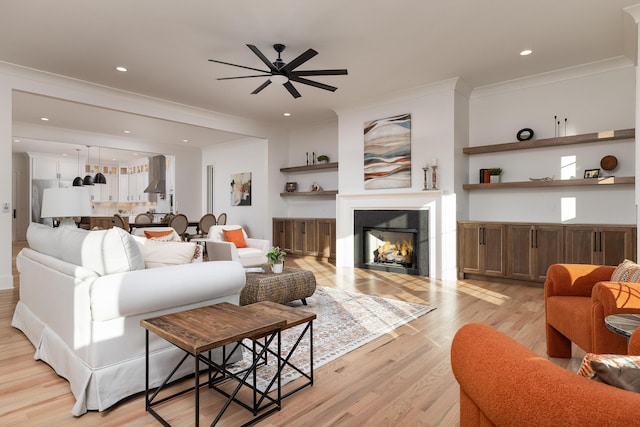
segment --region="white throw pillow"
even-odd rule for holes
[[[144,259],[145,267],[150,268],[175,265],[190,263],[196,261],[200,258],[200,248],[196,243],[192,242],[159,241],[138,236],[133,236],[141,251]]]

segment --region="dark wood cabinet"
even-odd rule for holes
[[[636,259],[636,226],[614,225],[578,225],[515,223],[460,221],[458,225],[458,269],[461,279],[468,275],[474,275],[540,282],[546,281],[546,271],[551,264],[560,263],[577,263],[603,265],[617,265],[625,259]]]
[[[278,246],[286,252],[291,254],[293,250],[293,224],[292,220],[288,219],[280,218],[273,218],[273,246]]]
[[[311,219],[293,219],[293,253],[305,255],[317,255],[315,220]]]
[[[505,227],[501,224],[491,224],[483,223],[465,222],[459,224],[459,239],[460,244],[459,249],[462,273],[475,274],[498,277],[504,277],[505,273],[504,253],[505,243]]]
[[[631,226],[606,226],[584,225],[567,225],[565,229],[565,263],[580,263],[606,265],[617,265],[625,259],[635,259],[636,247],[636,228]]]
[[[336,254],[336,220],[332,218],[273,218],[272,222],[273,234],[273,246],[279,246],[289,254],[296,255],[312,256],[329,260],[335,260]]]
[[[316,232],[318,247],[317,245],[318,254],[319,256],[333,260],[336,258],[336,223],[335,219],[318,219],[316,222]]]
[[[563,259],[563,227],[559,225],[553,225],[509,224],[507,232],[507,277],[512,279],[529,280],[544,282],[546,278],[546,273],[549,266],[555,263],[561,263]]]

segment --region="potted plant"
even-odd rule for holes
[[[500,182],[500,174],[501,176],[503,170],[500,168],[490,168],[489,170],[490,178],[490,182],[492,183],[496,183]]]
[[[285,251],[281,249],[278,245],[274,247],[272,247],[266,255],[271,266],[271,268],[274,273],[281,273],[283,270],[283,265],[285,256],[287,255]]]
[[[319,155],[317,158],[318,162],[323,163],[328,163],[329,161],[329,157],[326,155]]]

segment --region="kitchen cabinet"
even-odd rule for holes
[[[128,166],[119,165],[118,184],[118,202],[129,202],[130,200],[129,187],[129,183]]]
[[[563,262],[563,229],[562,225],[544,224],[535,225],[527,224],[508,224],[507,229],[507,278],[545,282],[546,274],[549,265]]]
[[[505,225],[496,223],[459,222],[458,232],[460,241],[459,252],[460,269],[462,274],[474,274],[497,277],[505,277]]]
[[[565,229],[565,263],[581,263],[603,265],[617,265],[625,259],[636,259],[636,227],[630,226],[619,226],[607,225],[603,226],[593,225],[567,225]]]
[[[31,155],[31,175],[32,179],[46,179],[50,180],[55,179],[59,179],[65,181],[72,181],[78,174],[78,165],[76,161],[69,159],[62,159],[50,156],[38,155]]]

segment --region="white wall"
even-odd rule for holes
[[[279,167],[292,167],[306,165],[308,152],[309,164],[312,164],[313,152],[316,157],[322,154],[326,155],[330,158],[330,162],[340,162],[340,166],[349,166],[341,164],[338,154],[338,139],[337,116],[335,121],[311,125],[304,128],[297,128],[289,132],[289,145],[288,159]],[[336,218],[336,204],[335,197],[329,196],[325,197],[286,197],[287,211],[286,216],[291,217]],[[286,174],[281,173],[281,192],[285,191],[284,184],[289,181],[296,182],[298,187],[298,191],[310,191],[311,185],[315,183],[325,190],[335,190],[339,189],[338,173],[334,170],[331,171],[320,171]]]
[[[112,89],[89,83],[5,64],[0,64],[0,161],[4,166],[0,171],[0,202],[11,202],[12,162],[11,148],[12,140],[12,91],[18,90],[111,109],[194,125],[207,127],[240,134],[260,137],[269,133],[269,129],[262,124],[239,118],[219,114]],[[176,156],[176,192],[183,192],[182,196],[178,195],[178,209],[193,217],[202,214],[202,181],[200,172],[201,158],[199,150],[169,146],[158,147],[147,143],[124,147],[119,143],[114,143],[111,148],[127,148],[150,152],[161,152]],[[7,212],[0,212],[0,289],[13,287],[11,247],[12,205]]]
[[[415,209],[430,208],[431,235],[430,277],[455,279],[456,250],[455,235],[456,204],[454,167],[456,162],[456,147],[466,140],[466,109],[464,105],[456,107],[456,103],[464,102],[466,86],[456,79],[419,88],[380,103],[349,110],[339,111],[339,156],[340,160],[337,229],[337,266],[353,267],[353,228],[351,211],[357,206],[366,208]],[[404,113],[411,113],[411,149],[412,165],[411,188],[383,190],[364,190],[364,163],[363,126],[365,122]],[[433,159],[437,160],[438,168],[437,177],[438,191],[423,191],[424,181],[423,166],[433,163]]]
[[[436,158],[438,165],[438,188],[445,192],[453,192],[454,184],[454,103],[454,93],[458,80],[454,79],[414,90],[410,95],[388,100],[375,105],[366,106],[356,109],[339,111],[339,156],[340,160],[339,181],[341,194],[376,194],[421,191],[423,187],[424,176],[422,168]],[[368,121],[405,113],[411,113],[412,124],[411,133],[411,155],[412,159],[411,188],[387,190],[364,190],[364,166],[363,125]]]
[[[496,144],[516,141],[516,133],[523,128],[533,128],[536,138],[555,137],[554,115],[561,121],[560,137],[565,135],[563,118],[567,117],[566,135],[584,134],[608,130],[635,128],[635,68],[626,60],[616,59],[473,90],[470,101],[470,146]],[[636,215],[633,185],[617,186],[540,188],[511,190],[475,190],[469,192],[469,220],[543,222],[636,224]],[[527,181],[531,178],[552,177],[559,179],[570,176],[582,178],[585,169],[599,168],[600,159],[609,153],[618,157],[619,167],[611,173],[617,176],[635,176],[635,141],[631,139],[621,141],[584,144],[503,152],[469,156],[468,183],[478,183],[479,168],[502,167],[502,181]],[[570,167],[561,167],[568,162]]]
[[[270,229],[267,224],[271,219],[269,212],[268,144],[266,140],[250,138],[222,144],[203,150],[202,163],[205,175],[207,166],[214,165],[214,213],[217,217],[221,213],[226,212],[228,217],[227,224],[238,224],[243,226],[250,237],[271,239]],[[252,176],[251,206],[231,206],[230,190],[231,174],[251,172]]]

